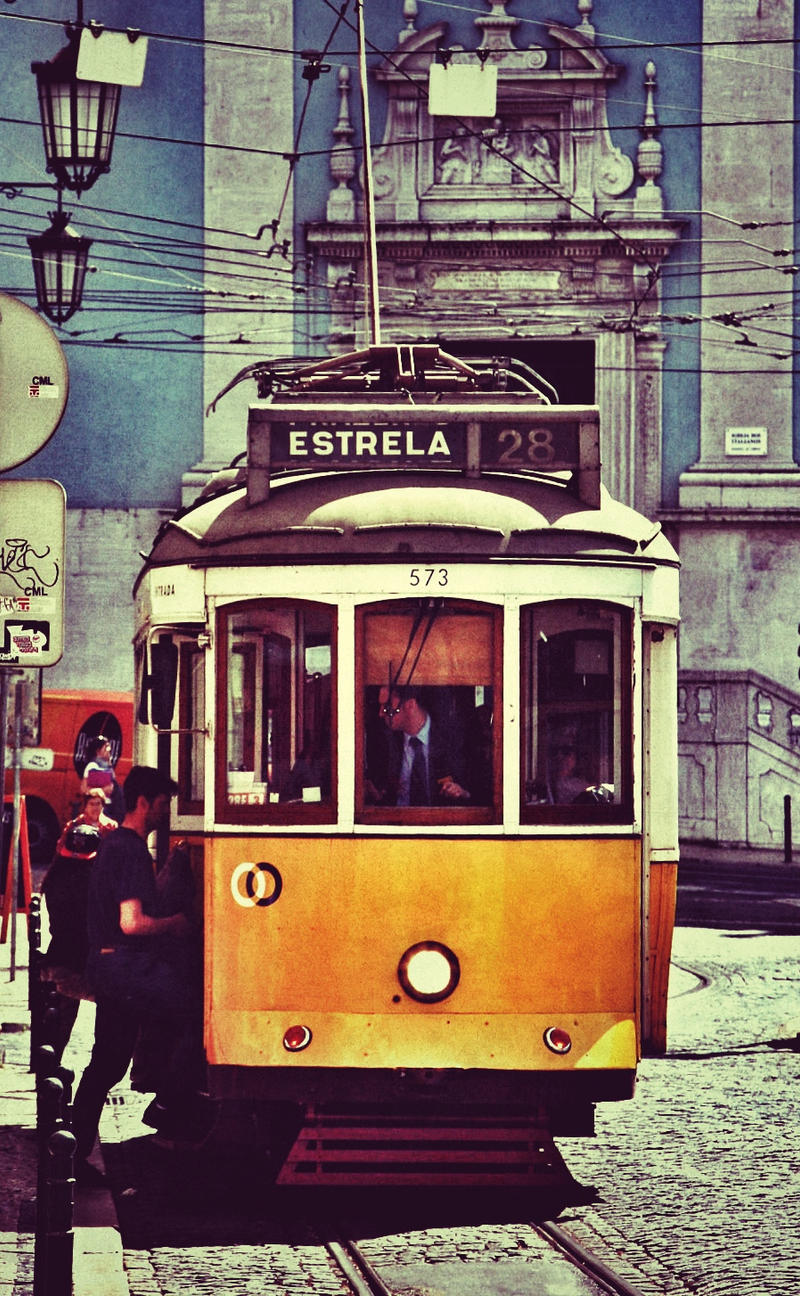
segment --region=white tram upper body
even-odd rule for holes
[[[247,465],[215,478],[197,501],[163,526],[136,586],[140,761],[168,769],[179,785],[171,832],[192,841],[204,881],[207,1049],[216,1092],[313,1102],[403,1100],[420,1094],[420,1076],[436,1076],[437,1093],[449,1102],[543,1104],[553,1127],[587,1129],[594,1100],[628,1096],[642,1050],[664,1048],[665,997],[677,849],[676,662],[679,562],[654,523],[611,499],[600,485],[596,410],[543,405],[539,396],[477,391],[461,365],[449,390],[340,389],[323,373],[251,408]],[[401,740],[391,731],[410,693],[426,713],[427,802],[410,803],[407,741],[405,774],[391,768]]]

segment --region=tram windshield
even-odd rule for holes
[[[367,824],[493,824],[502,819],[502,715],[503,635],[508,631],[503,607],[455,598],[390,599],[357,607],[354,630],[355,748],[342,744],[355,755],[355,822]],[[331,605],[291,599],[252,599],[220,608],[217,633],[216,748],[217,819],[231,823],[330,823],[337,817],[337,760],[341,760],[335,735],[336,609]],[[521,607],[519,648],[520,688],[505,710],[515,728],[519,715],[521,823],[561,825],[628,822],[633,812],[631,659],[632,611],[592,599],[560,599]],[[180,737],[178,751],[182,814],[203,812],[203,651],[195,637],[180,638]]]
[[[366,820],[442,822],[452,817],[490,822],[499,801],[494,778],[499,767],[499,737],[493,722],[498,689],[499,652],[495,649],[498,626],[496,610],[439,599],[376,605],[361,611],[357,668],[363,711],[363,764],[356,785],[361,817]]]
[[[624,610],[590,601],[574,601],[540,604],[526,610],[523,620],[523,789],[523,819],[545,822],[618,820],[628,815],[631,801],[630,748],[630,617]]]
[[[239,604],[221,614],[221,645],[220,732],[225,734],[224,814],[237,819],[263,818],[265,808],[274,813],[291,803],[293,818],[303,817],[303,811],[330,802],[332,793],[332,611],[324,606],[285,601]]]

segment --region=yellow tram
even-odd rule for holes
[[[179,784],[171,832],[190,841],[204,893],[206,1047],[215,1095],[297,1105],[301,1135],[286,1164],[343,1180],[409,1174],[494,1171],[520,1173],[510,1149],[521,1124],[553,1134],[591,1134],[596,1102],[630,1098],[640,1057],[665,1047],[666,994],[677,864],[676,653],[679,562],[657,525],[610,498],[600,484],[598,410],[548,404],[532,384],[516,391],[500,365],[482,371],[431,348],[375,347],[292,374],[250,409],[246,463],[214,478],[196,502],[163,525],[137,583],[138,760],[168,769]]]

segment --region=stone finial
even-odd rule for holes
[[[349,66],[342,66],[338,73],[338,85],[340,97],[339,115],[332,133],[335,141],[330,158],[330,173],[337,186],[329,195],[326,212],[328,221],[346,222],[355,220],[355,201],[353,192],[349,187],[356,175],[356,163],[352,144],[354,129],[350,122],[349,99],[351,87]]]
[[[404,29],[400,31],[398,38],[399,44],[405,41],[415,34],[415,24],[418,14],[418,5],[417,0],[404,0],[403,7],[403,15],[406,25]]]
[[[577,0],[577,6],[581,20],[576,30],[580,32],[589,39],[593,40],[596,31],[590,21],[594,0]]]
[[[654,62],[648,61],[645,68],[644,79],[646,94],[644,117],[641,129],[642,139],[637,149],[637,169],[643,183],[635,195],[635,210],[660,215],[663,211],[663,199],[661,190],[656,182],[660,176],[663,168],[663,147],[656,137],[660,129],[657,122],[655,107],[656,67]]]
[[[644,131],[653,134],[658,129],[655,111],[654,95],[656,84],[656,64],[651,60],[645,66],[644,82],[646,93],[646,100],[643,127]]]
[[[506,11],[510,0],[487,0],[491,11],[486,17],[475,18],[475,24],[483,33],[481,48],[499,52],[508,51],[517,52],[510,35],[519,24],[519,19],[509,15]]]

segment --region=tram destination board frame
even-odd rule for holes
[[[594,406],[545,406],[509,401],[465,404],[451,401],[425,404],[381,400],[371,401],[362,399],[344,404],[329,401],[267,402],[251,405],[248,422],[248,503],[252,506],[267,499],[271,474],[288,470],[383,469],[451,469],[475,478],[485,472],[518,472],[571,473],[570,488],[587,507],[599,508],[600,468],[599,410]]]

